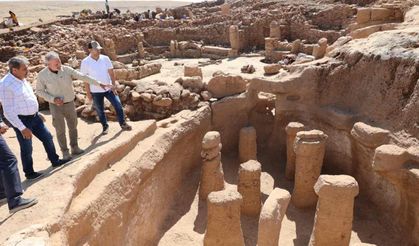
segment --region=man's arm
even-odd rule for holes
[[[54,99],[55,97],[48,93],[46,87],[45,83],[45,79],[44,79],[42,74],[38,74],[37,78],[36,87],[36,94],[47,101],[51,103],[54,103]]]
[[[88,84],[100,86],[102,86],[102,84],[98,81],[89,76],[82,73],[70,67],[66,67],[67,71],[71,74],[71,77],[75,79],[82,80],[85,82],[88,82]]]
[[[14,112],[13,107],[13,93],[9,90],[11,89],[6,88],[2,87],[4,88],[0,88],[0,100],[2,104],[4,115],[11,124],[15,127],[21,131],[25,129],[26,128],[25,126],[19,118],[16,112]]]
[[[107,58],[107,62],[108,72],[112,82],[112,89],[115,94],[116,94],[116,89],[117,83],[115,78],[114,69],[111,61],[108,56]]]

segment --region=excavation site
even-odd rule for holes
[[[39,112],[52,135],[58,155],[61,156],[55,129],[57,122],[50,102],[38,94],[39,75],[46,66],[44,60],[50,50],[56,52],[63,65],[84,73],[83,64],[96,44],[111,61],[116,82],[112,90],[118,96],[131,131],[122,131],[118,122],[118,110],[106,99],[103,111],[109,121],[109,133],[104,134],[96,106],[91,101],[85,87],[87,82],[80,79],[73,80],[77,118],[78,141],[84,153],[73,157],[68,163],[53,169],[42,144],[38,139],[33,140],[34,169],[45,174],[41,179],[31,180],[23,173],[19,143],[12,125],[2,137],[16,156],[25,197],[37,198],[38,203],[17,213],[10,213],[7,204],[0,207],[0,243],[9,246],[47,245],[114,246],[167,246],[275,246],[279,245],[316,246],[374,245],[385,246],[419,246],[419,0],[218,0],[187,3],[167,8],[154,3],[153,15],[128,9],[113,10],[111,0],[111,15],[103,9],[83,9],[51,20],[0,29],[0,77],[10,73],[10,58],[24,56],[29,60],[27,79],[37,97]],[[6,107],[0,96],[0,102],[8,122]]]

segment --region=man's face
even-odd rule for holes
[[[94,56],[99,56],[100,54],[100,50],[98,49],[90,49],[90,54]]]
[[[50,59],[52,60],[48,61],[48,68],[53,71],[59,71],[61,68],[61,63],[60,59]]]
[[[23,79],[27,77],[28,73],[28,68],[26,64],[21,64],[19,68],[13,68],[12,70],[12,74],[16,77],[22,80]]]

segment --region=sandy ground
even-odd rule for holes
[[[71,16],[72,12],[79,12],[84,9],[91,9],[92,11],[105,10],[105,6],[104,1],[0,1],[0,21],[9,16],[8,11],[11,10],[17,15],[19,21],[25,25],[28,25],[37,22],[40,18],[44,21],[55,19],[58,16]],[[109,3],[111,10],[117,8],[124,12],[129,9],[132,12],[138,12],[150,10],[155,10],[156,7],[167,8],[171,8],[189,4],[191,1],[121,1],[111,1]]]
[[[206,211],[206,203],[199,200],[198,190],[200,174],[199,169],[191,173],[185,181],[178,195],[183,199],[178,200],[174,206],[163,227],[159,245],[166,246],[178,245],[187,246],[202,245],[205,233],[207,216]],[[358,243],[368,243],[383,246],[387,246],[400,245],[398,239],[388,232],[376,221],[377,213],[367,206],[369,205],[363,201],[356,199],[354,220],[351,238],[351,245]],[[279,245],[288,245],[303,246],[308,245],[314,220],[315,208],[304,210],[297,209],[290,203],[282,223]],[[259,160],[262,164],[261,188],[262,196],[264,202],[274,187],[278,187],[286,189],[292,193],[293,183],[286,180],[284,176],[284,163],[267,159],[263,154],[259,156]],[[257,242],[258,218],[252,217],[242,216],[241,223],[246,246],[255,246]],[[233,189],[237,184],[237,173],[239,166],[239,162],[235,156],[223,156],[222,160],[226,184]]]

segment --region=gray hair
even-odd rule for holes
[[[53,51],[48,52],[45,56],[45,62],[46,64],[50,61],[54,59],[56,59],[60,60],[59,54]]]
[[[29,61],[25,57],[21,56],[16,56],[9,59],[8,63],[9,71],[11,72],[13,68],[18,69],[24,64],[25,65],[29,65]]]

